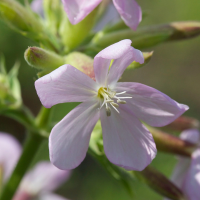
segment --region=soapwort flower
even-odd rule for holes
[[[27,173],[23,179],[17,192],[14,198],[14,200],[28,200],[32,199],[36,197],[41,200],[48,199],[63,200],[66,198],[64,198],[52,193],[52,191],[56,189],[65,181],[69,178],[71,172],[70,171],[66,171],[60,170],[47,161],[42,161],[37,164],[32,170]]]
[[[69,19],[72,24],[76,24],[83,20],[102,0],[62,0],[64,7]],[[128,26],[132,29],[135,30],[142,19],[142,12],[140,7],[135,0],[113,0],[113,3],[115,7],[126,24]]]
[[[189,108],[188,106],[179,104],[164,94],[157,90],[139,83],[123,82],[117,82],[126,68],[134,61],[141,63],[144,62],[143,54],[138,50],[133,48],[130,40],[123,40],[106,48],[97,54],[94,59],[94,71],[96,82],[85,74],[74,67],[70,65],[63,65],[49,74],[42,77],[35,82],[36,91],[42,103],[45,107],[49,108],[58,103],[71,102],[83,102],[74,109],[65,117],[52,129],[49,140],[50,158],[51,162],[60,169],[71,169],[76,167],[84,160],[88,147],[91,133],[95,125],[100,118],[102,128],[105,154],[111,162],[128,170],[142,170],[151,163],[156,154],[156,147],[152,135],[140,121],[141,120],[153,126],[164,126],[173,121]]]
[[[183,157],[179,156],[178,158],[178,162],[176,166],[172,175],[171,180],[180,188],[181,188],[188,200],[199,200],[200,198],[200,189],[199,191],[200,185],[200,148],[198,148],[192,153],[192,157],[190,158]],[[195,144],[200,144],[200,134],[198,130],[196,129],[189,129],[184,131],[180,134],[181,139],[188,141]]]
[[[3,183],[8,179],[14,168],[18,160],[21,153],[21,147],[17,140],[12,136],[6,133],[4,133],[0,132],[0,181],[1,179]]]

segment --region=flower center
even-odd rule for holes
[[[101,87],[98,91],[98,97],[104,101],[101,101],[100,104],[100,110],[105,104],[106,112],[107,116],[110,116],[111,114],[111,110],[110,106],[112,106],[116,112],[120,113],[119,112],[117,108],[120,106],[117,104],[126,104],[126,101],[125,101],[121,99],[131,98],[133,97],[121,97],[117,96],[125,93],[127,92],[125,91],[118,93],[109,89],[107,86],[107,88],[105,87]]]

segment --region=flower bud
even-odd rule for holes
[[[45,19],[47,23],[47,27],[51,30],[54,35],[58,34],[58,31],[60,24],[62,20],[63,15],[66,15],[62,7],[63,7],[60,0],[43,0],[44,10],[45,15]]]
[[[156,144],[157,149],[164,152],[180,155],[190,157],[192,152],[196,147],[196,144],[191,143],[187,141],[183,140],[178,137],[168,134],[158,129],[147,126],[148,130],[150,131],[153,136],[154,140]]]
[[[132,44],[135,48],[140,49],[151,47],[163,42],[168,41],[172,41],[186,39],[194,37],[199,35],[200,33],[200,23],[198,22],[194,22],[190,21],[192,22],[176,22],[162,25],[146,26],[139,28],[135,32],[129,29],[125,29],[117,31],[111,32],[101,31],[93,38],[91,46],[99,47],[100,49],[124,39],[130,39],[132,40]]]
[[[26,61],[30,66],[40,69],[52,71],[66,63],[65,62],[64,57],[62,57],[58,55],[53,52],[37,47],[29,47],[26,51],[25,50],[24,57]]]
[[[95,22],[96,15],[98,10],[98,7],[92,11],[86,18],[77,24],[76,25],[72,25],[68,19],[66,14],[65,16],[61,23],[59,32],[61,36],[61,39],[63,43],[66,47],[65,52],[67,52],[72,49],[73,49],[79,45],[88,35],[88,34],[92,28]]]
[[[173,130],[181,131],[189,129],[194,129],[192,128],[198,129],[200,127],[200,123],[197,119],[189,117],[182,116],[178,118],[175,121],[165,127],[168,128],[169,128]]]
[[[143,66],[149,62],[150,61],[153,54],[153,50],[152,52],[143,52],[144,59],[144,63],[143,64],[137,63],[139,62],[134,61],[126,68],[127,70],[132,69],[137,69]]]
[[[133,172],[137,177],[145,183],[151,188],[162,195],[171,199],[176,200],[186,200],[182,191],[161,173],[153,168],[148,166],[143,171],[139,172]]]
[[[90,57],[82,53],[78,52],[73,52],[69,54],[65,57],[65,63],[68,64],[69,64],[75,67],[79,70],[86,74],[87,75],[94,80],[95,80],[95,78],[93,66],[93,59]]]
[[[34,33],[34,34],[38,35],[42,30],[42,25],[40,22],[31,11],[22,6],[21,4],[16,1],[12,0],[0,0],[0,18],[12,28],[14,29],[22,34],[27,36],[29,33],[29,36]],[[30,37],[34,37],[33,35]]]
[[[4,62],[2,62],[3,58],[4,57],[1,57],[0,70],[0,111],[7,108],[16,108],[20,107],[22,101],[21,98],[21,91],[19,82],[17,78],[18,70],[19,66],[17,62],[8,74],[5,69]]]

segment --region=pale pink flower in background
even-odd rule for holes
[[[178,158],[178,162],[176,166],[172,175],[171,179],[184,193],[188,200],[199,200],[200,198],[200,148],[197,148],[192,154],[192,158],[183,157],[179,156]],[[182,132],[180,136],[182,139],[190,142],[196,144],[200,144],[200,134],[198,130],[194,129],[190,129]],[[165,200],[169,200],[166,197]]]
[[[31,9],[38,14],[43,16],[44,15],[43,6],[43,0],[33,0],[31,4]]]
[[[142,170],[151,163],[157,152],[155,143],[151,134],[147,129],[140,121],[141,120],[153,126],[165,126],[173,121],[188,109],[188,106],[178,103],[157,90],[139,83],[117,82],[122,75],[125,69],[134,61],[144,63],[143,53],[138,50],[133,48],[130,40],[123,40],[106,48],[97,54],[94,59],[94,70],[96,82],[88,76],[71,65],[63,65],[49,74],[42,77],[35,82],[36,91],[43,105],[48,108],[58,103],[71,102],[83,102],[69,113],[52,129],[49,140],[50,158],[51,162],[60,169],[71,169],[76,167],[82,162],[86,155],[92,130],[99,119],[101,120],[105,153],[109,160],[113,163],[128,170]],[[111,68],[110,63],[114,59]]]
[[[21,153],[21,147],[18,141],[12,136],[6,133],[4,133],[0,132],[0,172],[0,176],[3,175],[3,182],[4,182],[8,179],[14,168],[18,160]]]
[[[69,19],[72,24],[76,24],[83,20],[102,0],[62,0],[64,7]],[[142,12],[140,7],[135,0],[113,0],[113,3],[115,7],[119,13],[121,17],[128,27],[129,26],[131,29],[135,30],[142,19]]]
[[[66,171],[60,170],[54,166],[49,162],[45,161],[42,162],[39,162],[34,168],[25,175],[15,196],[14,200],[28,200],[34,198],[32,197],[36,197],[42,200],[47,199],[49,196],[49,200],[52,199],[59,200],[59,197],[61,200],[65,198],[55,195],[50,192],[56,189],[69,178],[71,172],[70,171]]]

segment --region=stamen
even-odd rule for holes
[[[119,114],[119,112],[116,107],[111,104],[110,105],[116,110]]]
[[[117,103],[123,104],[126,104],[126,101],[125,101],[119,99],[118,98]]]
[[[127,92],[125,91],[118,93],[116,93],[116,92],[109,89],[109,87],[101,87],[98,92],[98,97],[102,98],[101,99],[100,104],[100,108],[98,109],[100,109],[105,105],[106,110],[106,114],[107,116],[111,116],[111,107],[107,106],[110,104],[114,109],[115,110],[119,113],[118,109],[117,109],[119,106],[119,104],[126,104],[126,101],[122,100],[123,99],[129,99],[133,97],[120,97],[116,95],[126,94],[125,93]],[[116,99],[117,99],[117,102],[113,100]],[[102,101],[102,105],[101,103]]]

